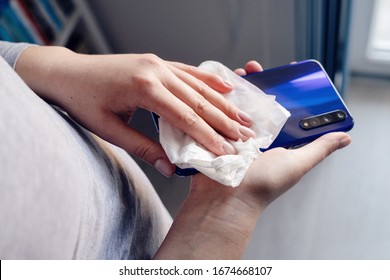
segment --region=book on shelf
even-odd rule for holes
[[[88,38],[84,35],[86,31],[82,23],[81,25],[76,28],[73,33],[69,38],[65,46],[70,49],[77,53],[89,54],[96,53],[96,50],[94,50],[93,46],[94,45],[89,42]]]
[[[0,40],[4,40],[6,41],[13,42],[15,41],[12,35],[8,29],[4,26],[2,25],[1,20],[0,18]]]
[[[9,1],[5,1],[3,0],[1,5],[0,14],[0,23],[3,28],[3,29],[7,30],[9,35],[13,37],[14,41],[34,42],[32,37],[30,33],[28,31],[26,27],[21,20],[14,12],[9,4]]]
[[[51,44],[60,36],[69,17],[74,12],[75,8],[72,0],[0,0],[0,39],[4,40],[17,42],[20,41],[41,44]]]
[[[61,10],[64,14],[65,16],[69,16],[73,13],[75,9],[75,4],[74,6],[73,0],[52,0],[53,3],[56,3]]]
[[[10,0],[9,4],[11,8],[15,14],[20,20],[24,25],[29,32],[33,39],[32,43],[43,44],[47,44],[48,42],[45,38],[43,33],[40,29],[36,24],[32,17],[31,13],[28,10],[24,3],[18,0]]]
[[[52,26],[54,30],[59,31],[63,30],[63,23],[59,16],[56,12],[54,7],[52,5],[50,0],[38,0],[34,2],[36,2],[38,7],[47,21]]]

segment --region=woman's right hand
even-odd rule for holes
[[[139,108],[154,112],[188,134],[216,155],[233,154],[236,150],[224,138],[236,140],[241,139],[246,140],[255,134],[250,128],[252,121],[250,117],[224,98],[223,94],[231,91],[233,86],[216,75],[182,63],[166,61],[152,54],[92,55],[81,55],[60,47],[30,47],[23,52],[15,68],[29,86],[42,97],[62,107],[77,121],[95,134],[153,165],[161,172],[168,176],[173,174],[175,169],[168,159],[160,144],[156,143],[128,125],[135,111]]]

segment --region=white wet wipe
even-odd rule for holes
[[[199,68],[219,75],[225,80],[230,82],[234,88],[231,92],[223,95],[227,100],[233,103],[241,110],[251,116],[253,120],[253,124],[251,128],[256,134],[254,138],[251,138],[244,142],[241,140],[236,141],[228,140],[237,150],[237,154],[218,156],[209,151],[202,145],[195,141],[192,137],[160,118],[159,120],[160,136],[160,141],[170,161],[182,169],[189,168],[194,168],[209,177],[227,186],[237,187],[240,184],[249,166],[255,158],[261,154],[259,148],[268,148],[277,136],[290,115],[287,110],[275,101],[275,96],[265,94],[264,92],[229,69],[219,62],[211,61],[207,61],[200,64]]]

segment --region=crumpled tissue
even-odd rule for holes
[[[198,143],[190,136],[167,122],[162,118],[159,119],[160,141],[170,161],[182,169],[189,168],[194,168],[214,180],[227,186],[237,187],[240,184],[249,166],[261,153],[259,149],[269,147],[280,131],[290,115],[287,110],[275,101],[275,96],[265,94],[262,90],[252,84],[236,74],[219,62],[213,61],[205,61],[198,67],[204,70],[217,74],[225,80],[229,81],[233,86],[233,90],[223,96],[243,111],[250,115],[253,120],[253,124],[251,128],[256,134],[254,138],[251,138],[244,142],[241,139],[237,141],[227,140],[237,149],[237,154],[218,156],[209,151],[202,145]]]

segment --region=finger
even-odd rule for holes
[[[234,70],[235,73],[240,76],[245,76],[247,73],[244,68],[238,68]]]
[[[233,104],[225,99],[220,93],[216,91],[212,88],[200,78],[195,76],[191,74],[187,71],[183,71],[180,67],[180,62],[179,64],[179,68],[176,67],[172,67],[171,70],[177,77],[192,87],[196,92],[200,94],[213,105],[219,109],[230,118],[240,123],[245,126],[250,127],[253,121],[251,117],[246,113],[240,110]],[[217,75],[211,74],[211,73],[199,70],[206,75],[211,75],[215,78],[220,79],[222,78]],[[185,65],[181,67],[189,67]],[[198,68],[194,69],[197,70]]]
[[[242,111],[233,104],[227,100],[219,93],[211,88],[206,84],[202,81],[191,75],[185,72],[176,69],[172,69],[173,73],[181,80],[187,84],[199,94],[202,96],[214,106],[220,110],[226,115],[230,118],[246,126],[252,126],[252,119],[249,115]]]
[[[217,155],[234,154],[236,151],[233,146],[226,141],[225,138],[220,135],[198,114],[188,105],[180,100],[164,87],[158,88],[159,96],[151,99],[148,105],[145,109],[152,110],[171,124],[189,135],[212,152]]]
[[[239,110],[239,109],[201,81],[183,71],[177,69],[173,71],[179,79],[166,85],[169,91],[173,93],[186,104],[212,127],[218,132],[231,139],[236,140],[241,139],[245,141],[250,138],[255,136],[255,133],[247,127],[251,125],[249,116]],[[198,91],[194,90],[194,87],[198,87]],[[241,125],[241,124],[245,124],[246,126]]]
[[[124,149],[129,153],[134,155],[153,166],[161,173],[166,176],[170,176],[174,174],[175,170],[175,166],[170,162],[160,144],[153,141],[128,126],[120,117],[110,113],[102,114],[102,117],[99,123],[105,124],[109,124],[109,126],[100,126],[93,128],[95,133],[97,134],[107,141]]]
[[[308,172],[315,166],[335,151],[349,145],[351,141],[351,137],[344,133],[338,132],[336,133],[330,133],[321,137],[305,146],[295,150],[287,150],[283,148],[275,148],[267,151],[259,156],[250,166],[248,172],[249,176],[245,176],[242,185],[246,188],[255,188],[254,194],[263,201],[265,206],[269,204],[276,197],[294,185]]]
[[[174,66],[174,67],[183,71],[193,76],[202,81],[212,88],[220,93],[226,93],[230,92],[233,88],[233,86],[230,82],[223,79],[218,75],[203,70],[197,67],[188,65],[182,63],[176,62],[170,62],[170,65]]]
[[[298,162],[302,170],[303,174],[307,172],[331,154],[337,150],[343,148],[347,146],[351,143],[352,139],[348,134],[341,132],[336,132],[324,135],[311,143],[306,145],[303,147],[294,151],[293,150],[295,160]]]
[[[247,74],[251,74],[251,73],[263,71],[263,69],[261,65],[256,61],[254,60],[250,60],[252,61],[248,61],[245,66],[245,70]]]

